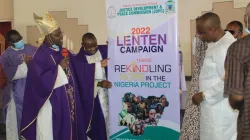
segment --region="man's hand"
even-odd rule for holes
[[[25,59],[25,63],[28,64],[29,64],[30,60],[31,62],[32,56],[26,56]]]
[[[199,104],[203,101],[204,97],[203,93],[201,92],[197,93],[192,97],[193,104],[194,103],[196,105],[201,105]]]
[[[67,57],[63,59],[62,59],[59,65],[64,69],[66,69],[69,65],[69,58]]]
[[[241,109],[243,105],[244,99],[242,95],[237,95],[231,94],[233,95],[229,95],[229,100],[230,106],[234,109],[236,109],[241,110]]]
[[[181,90],[179,90],[179,94],[182,94],[184,92]]]
[[[107,67],[108,63],[108,60],[110,60],[110,58],[105,58],[107,59],[103,59],[101,62],[101,66],[104,67],[102,68]]]
[[[96,85],[99,87],[106,88],[108,89],[112,87],[112,83],[106,80],[104,80],[100,82]]]

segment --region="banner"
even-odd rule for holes
[[[109,91],[109,96],[110,140],[175,140],[179,139],[180,127],[180,109],[179,86],[178,50],[177,27],[177,0],[106,0],[106,6],[109,49],[108,79],[112,82],[113,86]]]

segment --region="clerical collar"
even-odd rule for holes
[[[16,51],[23,50],[25,46],[22,48],[18,49],[12,46],[11,47],[12,49]]]

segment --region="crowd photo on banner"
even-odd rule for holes
[[[193,20],[195,32],[191,40],[191,62],[187,58],[190,54],[183,50],[184,45],[180,38],[185,38],[178,24],[182,24],[178,17],[184,17],[178,11],[178,0],[163,0],[142,2],[134,0],[121,1],[115,0],[106,0],[105,4],[106,8],[103,24],[107,24],[105,28],[107,30],[104,43],[100,41],[100,35],[93,31],[92,24],[89,31],[81,32],[80,36],[74,37],[79,34],[70,24],[71,32],[65,29],[65,21],[52,14],[47,6],[44,15],[36,10],[30,17],[35,26],[33,28],[37,34],[28,34],[36,40],[27,39],[25,32],[16,25],[15,29],[3,29],[5,26],[0,26],[0,108],[0,140],[250,140],[250,7],[250,3],[245,5],[244,12],[238,19],[233,19],[228,12],[230,20],[225,26],[222,16],[215,11],[205,12]],[[187,61],[191,68],[191,76],[185,75]],[[84,10],[91,13],[91,8]],[[79,30],[83,26],[77,25]],[[31,29],[26,32],[31,33]]]
[[[123,126],[128,126],[128,127],[133,135],[142,135],[144,131],[145,124],[152,126],[157,126],[157,124],[161,116],[164,112],[164,108],[170,105],[169,104],[169,103],[164,95],[161,95],[161,97],[149,96],[145,98],[141,96],[136,97],[134,94],[130,93],[125,93],[125,94],[122,100],[124,105],[124,106],[121,112],[119,113],[120,117],[120,125]]]

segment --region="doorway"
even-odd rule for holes
[[[0,47],[1,45],[0,54],[4,53],[2,52],[5,51],[9,45],[7,41],[6,41],[4,37],[5,37],[6,33],[12,29],[11,22],[9,21],[5,22],[0,22],[0,44],[1,42]]]

